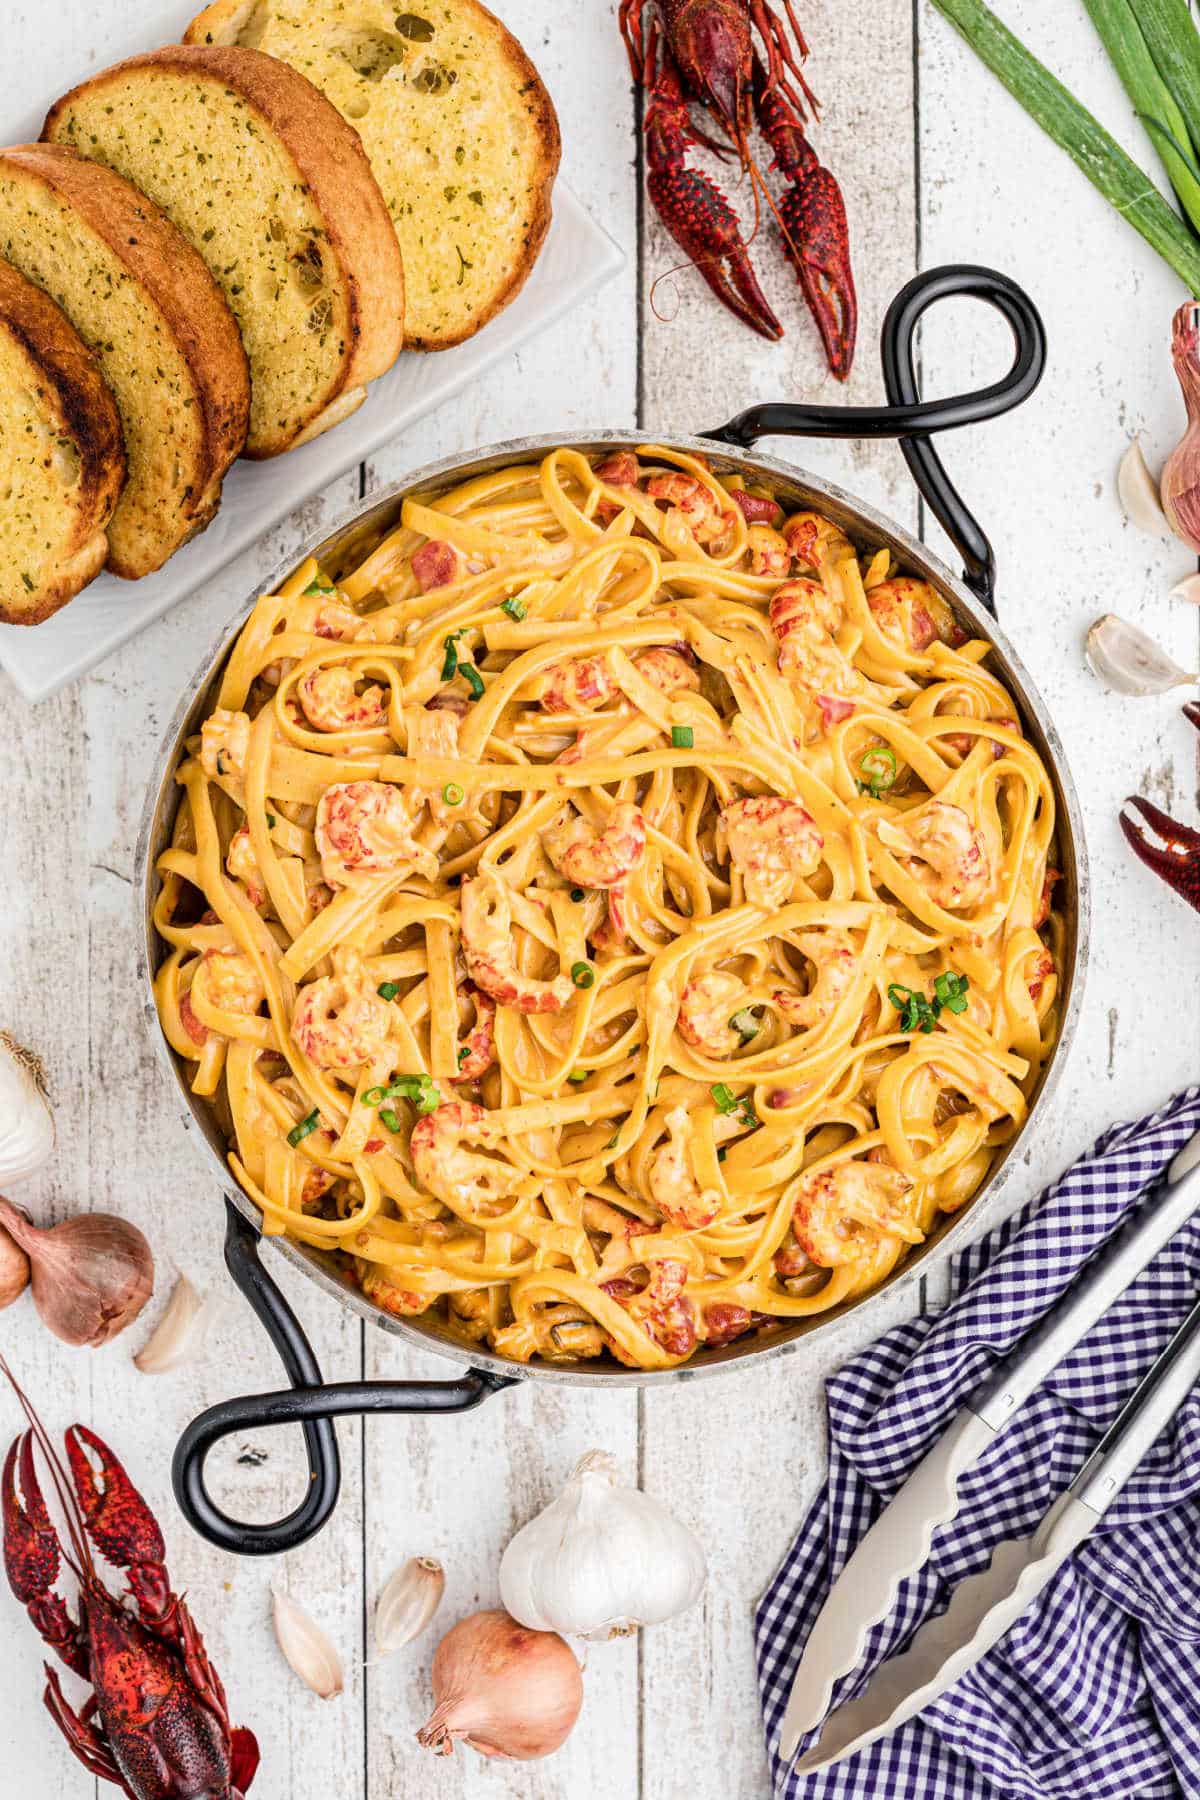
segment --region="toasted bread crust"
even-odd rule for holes
[[[138,189],[102,164],[90,162],[66,146],[34,143],[0,151],[0,166],[6,163],[56,192],[126,267],[164,319],[171,338],[187,366],[200,403],[205,428],[193,492],[181,509],[195,533],[210,521],[218,508],[223,476],[244,445],[249,416],[250,392],[248,367],[237,326],[220,289],[203,260],[166,216]],[[110,566],[118,576],[137,576],[150,571],[125,567],[110,554]]]
[[[234,90],[261,116],[293,163],[320,213],[348,300],[348,342],[339,373],[301,428],[308,434],[315,419],[344,391],[364,384],[389,369],[403,344],[404,274],[399,244],[358,135],[317,88],[290,66],[257,51],[240,47],[169,45],[114,65],[66,94],[48,111],[42,139],[54,141],[63,115],[79,95],[143,70],[151,77],[177,75],[189,80],[204,79]],[[294,432],[285,441],[249,444],[245,453],[256,458],[279,454],[301,434]]]
[[[125,456],[118,410],[96,360],[54,302],[6,262],[0,261],[0,328],[12,338],[41,373],[59,410],[63,431],[70,439],[79,457],[79,479],[72,492],[75,526],[64,544],[57,573],[20,609],[0,603],[0,621],[33,626],[51,615],[79,592],[102,568],[107,553],[106,526],[118,501],[125,476]]]
[[[476,24],[493,37],[497,57],[510,68],[513,85],[523,95],[542,149],[531,186],[531,217],[519,259],[506,281],[497,286],[488,303],[476,311],[461,329],[424,334],[406,325],[404,348],[427,351],[450,348],[470,338],[509,304],[523,286],[539,255],[552,219],[552,191],[561,156],[561,135],[555,108],[537,70],[517,38],[480,0],[469,0]],[[189,45],[233,45],[253,18],[258,0],[214,0],[189,23],[182,40]]]

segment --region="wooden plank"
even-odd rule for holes
[[[438,1637],[458,1617],[498,1602],[497,1571],[500,1554],[516,1528],[551,1499],[585,1449],[607,1447],[635,1478],[637,1395],[630,1389],[600,1395],[525,1385],[504,1393],[467,1418],[372,1422],[366,1434],[366,1601],[370,1610],[390,1572],[411,1554],[432,1553],[447,1566],[447,1592],[439,1618],[423,1639],[368,1674],[367,1713],[371,1800],[402,1792],[416,1800],[448,1800],[479,1791],[529,1800],[570,1800],[581,1794],[634,1796],[638,1793],[637,1645],[629,1642],[597,1647],[589,1655],[582,1720],[562,1750],[543,1764],[482,1763],[468,1748],[441,1762],[418,1750],[412,1735],[431,1709],[428,1668]],[[633,116],[624,56],[609,8],[578,9],[557,19],[541,0],[507,0],[498,10],[531,54],[552,92],[564,131],[563,177],[631,257],[627,270],[600,295],[521,351],[512,363],[371,463],[369,487],[391,483],[425,460],[512,437],[559,430],[564,437],[633,421],[636,401],[636,189],[632,178]],[[370,1329],[365,1346],[370,1375],[443,1379],[455,1372],[443,1359],[413,1354]]]
[[[1184,295],[1181,285],[976,62],[959,38],[926,6],[921,50],[921,157],[926,176],[922,233],[926,262],[979,261],[1002,269],[1024,284],[1045,316],[1050,354],[1044,385],[1018,415],[956,435],[946,459],[997,546],[1000,619],[1028,666],[1061,733],[1083,804],[1095,897],[1095,928],[1085,1013],[1063,1085],[1008,1205],[1054,1174],[1110,1122],[1145,1111],[1196,1077],[1197,1028],[1178,1006],[1200,969],[1200,938],[1193,915],[1135,862],[1115,823],[1121,798],[1138,790],[1194,822],[1195,735],[1179,714],[1180,695],[1144,701],[1106,694],[1083,662],[1083,638],[1092,619],[1110,609],[1142,625],[1187,667],[1197,667],[1197,614],[1166,594],[1195,563],[1183,546],[1142,536],[1123,520],[1115,492],[1116,465],[1131,436],[1138,432],[1155,467],[1182,430],[1183,414],[1169,358],[1171,316]],[[1006,22],[1055,70],[1157,180],[1157,163],[1081,7],[1052,10],[1021,0],[1005,9]],[[1005,329],[965,303],[928,322],[922,354],[929,393],[957,391],[995,378],[1009,354]]]
[[[824,1476],[823,1374],[916,1305],[915,1289],[899,1299],[888,1297],[791,1355],[729,1375],[651,1390],[644,1397],[643,1481],[697,1531],[708,1552],[711,1578],[703,1604],[680,1620],[645,1634],[642,1657],[643,1800],[715,1792],[713,1769],[720,1769],[720,1792],[750,1799],[769,1792],[756,1697],[751,1626],[754,1601],[782,1555]],[[892,295],[913,272],[915,234],[910,7],[902,0],[856,9],[852,26],[843,9],[825,0],[803,9],[803,25],[813,49],[808,72],[826,107],[813,143],[843,184],[854,237],[861,318],[859,351],[852,379],[843,389],[825,370],[821,346],[773,230],[765,226],[751,249],[755,267],[787,334],[773,347],[721,310],[694,271],[661,281],[652,304],[643,293],[643,419],[649,430],[684,432],[711,427],[751,403],[775,398],[865,404],[883,400],[877,348],[879,325]],[[778,439],[759,447],[837,481],[910,527],[917,523],[916,501],[903,461],[890,445],[809,443]],[[648,206],[643,254],[647,284],[680,258]],[[697,152],[696,157],[730,193],[731,175]],[[673,285],[679,309],[668,321],[666,297]],[[873,73],[887,70],[885,105]]]

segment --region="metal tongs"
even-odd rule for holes
[[[819,1740],[795,1765],[797,1773],[809,1773],[838,1761],[900,1726],[962,1677],[1025,1612],[1069,1555],[1095,1530],[1106,1510],[1200,1377],[1200,1299],[1192,1309],[1073,1481],[1028,1538],[1000,1542],[987,1568],[959,1584],[946,1611],[922,1624],[904,1652],[879,1665],[862,1693],[825,1718],[834,1685],[860,1662],[867,1633],[891,1611],[900,1583],[926,1563],[935,1529],[956,1516],[958,1482],[1055,1366],[1073,1349],[1200,1204],[1200,1132],[1174,1157],[1162,1186],[1078,1274],[1059,1301],[977,1388],[859,1544],[832,1587],[804,1648],[781,1727],[780,1752],[786,1762],[795,1757],[800,1740],[825,1719]]]

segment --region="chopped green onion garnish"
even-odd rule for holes
[[[578,903],[582,902],[586,898],[585,891],[581,888],[571,888],[569,897],[573,902]]]
[[[515,622],[521,622],[526,616],[527,609],[524,602],[517,598],[509,598],[502,603],[501,610]]]
[[[295,1147],[305,1138],[318,1128],[319,1122],[319,1110],[315,1109],[298,1123],[287,1135],[287,1141],[290,1146]]]
[[[469,1057],[470,1051],[467,1046],[463,1046],[458,1050],[457,1057],[457,1064],[460,1071]]]
[[[733,1015],[729,1021],[730,1027],[738,1032],[744,1043],[748,1042],[756,1036],[759,1028],[758,1021],[751,1009],[746,1008]]]
[[[868,750],[860,760],[859,768],[862,779],[859,783],[860,789],[877,799],[890,790],[895,783],[897,772],[897,759],[890,747],[881,745]]]
[[[401,1122],[395,1111],[389,1108],[381,1108],[378,1115],[383,1124],[392,1132],[399,1132],[402,1128]]]
[[[466,682],[474,699],[481,699],[485,692],[485,685],[473,662],[465,661],[460,663],[458,672]]]
[[[386,1001],[393,1001],[400,994],[400,984],[391,981],[387,981],[378,985],[377,994]]]
[[[400,1097],[411,1101],[419,1114],[429,1114],[436,1110],[441,1101],[440,1091],[426,1072],[418,1075],[406,1075],[398,1076],[385,1086],[377,1086],[366,1090],[362,1096],[362,1103],[368,1105],[377,1105],[385,1099]]]
[[[445,785],[442,791],[442,798],[447,805],[456,806],[461,804],[465,798],[464,790],[461,785],[452,782]]]
[[[589,963],[581,960],[574,963],[570,971],[571,980],[578,989],[589,989],[595,982],[595,972]]]
[[[889,1001],[900,1015],[899,1024],[903,1031],[919,1030],[925,1034],[931,1033],[941,1012],[947,1010],[954,1014],[961,1014],[967,1011],[969,981],[965,975],[948,971],[935,978],[932,1002],[923,994],[896,984],[889,986],[887,993]]]
[[[725,1161],[727,1154],[727,1146],[720,1146],[717,1151],[717,1159],[719,1163],[723,1163]]]
[[[591,1071],[587,1070],[574,1070],[569,1074],[568,1079],[572,1084],[581,1084],[589,1079]]]
[[[604,1147],[607,1152],[616,1148],[619,1136],[619,1131],[609,1139]]]
[[[441,672],[441,680],[447,681],[453,678],[458,669],[458,657],[456,645],[456,640],[464,634],[461,630],[445,637],[443,641],[445,654]]]
[[[745,1097],[741,1102],[738,1113],[739,1120],[749,1128],[758,1128],[761,1123],[749,1098]]]
[[[967,1010],[968,1002],[967,995],[969,984],[968,978],[964,975],[947,971],[936,978],[934,984],[934,992],[936,1000],[941,1006],[955,1014],[962,1014]]]
[[[711,1087],[710,1092],[719,1112],[724,1115],[734,1112],[739,1104],[738,1098],[726,1084],[718,1083]]]
[[[325,583],[319,575],[304,589],[305,596],[312,596],[318,594],[328,594],[336,591],[333,585]]]
[[[266,821],[269,829],[274,827],[276,823],[276,816],[268,812],[266,815]]]
[[[671,735],[672,746],[676,748],[693,748],[694,736],[693,728],[684,726],[672,726]]]

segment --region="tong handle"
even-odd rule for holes
[[[1069,1491],[1078,1500],[1102,1516],[1200,1378],[1200,1300],[1197,1301],[1124,1406],[1072,1483]]]
[[[1103,1248],[1085,1264],[1058,1302],[1022,1339],[1013,1353],[997,1365],[968,1399],[969,1409],[995,1430],[1002,1428],[1057,1364],[1065,1358],[1184,1224],[1200,1202],[1200,1136],[1198,1132],[1174,1159],[1161,1186]]]

